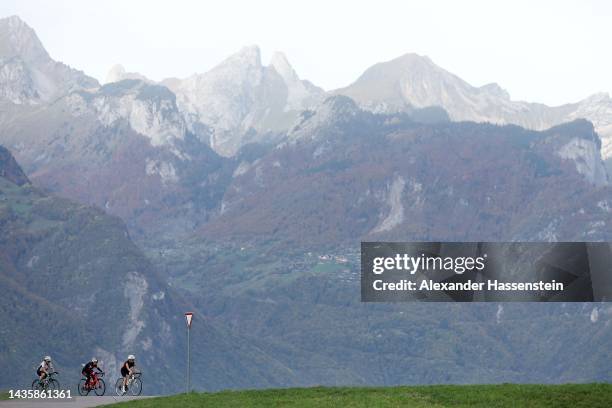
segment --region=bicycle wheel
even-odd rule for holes
[[[142,383],[140,379],[139,378],[135,378],[132,382],[128,390],[132,396],[138,396],[141,394],[142,390]]]
[[[118,378],[115,385],[115,392],[117,396],[123,396],[124,394],[121,389],[123,384],[123,378]]]
[[[43,388],[38,379],[34,379],[34,381],[32,383],[32,390],[42,390]]]
[[[98,381],[98,385],[94,390],[95,394],[98,396],[103,396],[105,392],[106,388],[106,386],[104,380],[100,378]]]
[[[80,380],[78,386],[78,391],[79,395],[83,396],[87,396],[89,394],[90,390],[86,385],[86,379],[84,378]]]
[[[48,383],[47,390],[58,390],[60,389],[60,385],[58,380],[54,379],[50,379]]]

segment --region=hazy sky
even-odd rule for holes
[[[431,1],[382,0],[366,1],[289,1],[142,1],[130,0],[78,1],[0,0],[0,17],[17,14],[35,29],[51,56],[102,80],[111,65],[121,62],[128,71],[137,71],[157,80],[171,76],[184,77],[196,72],[204,72],[244,45],[260,45],[264,64],[275,50],[283,50],[300,76],[326,89],[341,87],[353,81],[370,65],[410,52],[428,55],[434,62],[476,86],[495,81],[509,91],[512,98],[556,104],[578,100],[596,92],[612,92],[612,1]]]

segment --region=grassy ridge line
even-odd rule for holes
[[[160,407],[177,407],[184,408],[205,406],[210,407],[371,407],[509,407],[587,407],[591,408],[604,407],[612,407],[612,384],[521,385],[512,384],[500,385],[451,385],[359,388],[347,387],[328,388],[323,387],[237,391],[226,391],[214,393],[194,393],[121,403],[116,406],[137,408]]]

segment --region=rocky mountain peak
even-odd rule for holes
[[[210,144],[219,154],[232,155],[243,143],[243,136],[252,129],[270,129],[271,125],[284,121],[283,115],[294,105],[299,105],[310,93],[299,79],[294,79],[295,83],[287,84],[285,79],[274,68],[262,66],[260,49],[256,46],[247,46],[227,58],[208,72],[195,74],[183,80],[168,80],[163,82],[176,94],[178,107],[186,116],[189,129],[194,131],[203,124],[213,130],[210,139]],[[294,118],[288,118],[289,125]],[[281,61],[277,59],[279,66]],[[282,65],[288,66],[286,62]]]
[[[388,75],[390,74],[394,76],[403,75],[409,73],[438,71],[439,69],[432,61],[429,57],[420,55],[415,53],[408,53],[389,61],[378,63],[367,69],[357,81],[380,79],[381,75]]]
[[[502,98],[503,99],[510,100],[510,96],[509,93],[498,84],[496,83],[490,83],[480,87],[480,90],[484,92],[484,93],[494,97]]]
[[[246,46],[228,57],[214,68],[213,71],[230,68],[235,68],[239,67],[243,70],[250,69],[260,69],[262,68],[260,47],[254,45]]]
[[[360,106],[367,110],[382,113],[390,113],[424,107],[435,106],[441,106],[448,110],[452,117],[452,112],[442,103],[448,99],[447,94],[452,94],[451,88],[460,89],[462,93],[469,89],[469,85],[453,75],[435,65],[430,58],[413,53],[408,53],[392,60],[376,64],[369,68],[353,83],[347,87],[334,92],[348,96],[358,102]]]
[[[94,88],[98,86],[98,82],[79,71],[73,69],[62,63],[52,60],[33,30],[17,16],[0,19],[0,99],[9,101],[15,104],[37,104],[50,101],[54,99],[65,95],[74,90]]]
[[[0,58],[8,58],[20,57],[26,62],[30,63],[43,62],[49,59],[49,56],[33,29],[17,16],[11,16],[6,18],[0,19]]]
[[[390,61],[390,62],[407,66],[418,66],[437,67],[429,57],[425,55],[421,55],[413,52],[409,52],[402,55]]]
[[[300,111],[304,109],[308,109],[316,105],[322,101],[324,93],[323,89],[316,87],[309,82],[300,79],[297,73],[291,65],[284,53],[278,51],[273,54],[268,67],[277,73],[282,79],[287,89],[287,96],[284,111]]]
[[[281,76],[286,83],[292,83],[300,80],[295,71],[288,61],[284,53],[277,51],[273,55],[270,61],[269,67],[270,65]]]

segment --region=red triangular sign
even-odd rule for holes
[[[188,312],[184,314],[186,315],[185,316],[188,329],[189,327],[190,329],[192,321],[193,315],[193,313],[192,312]]]

